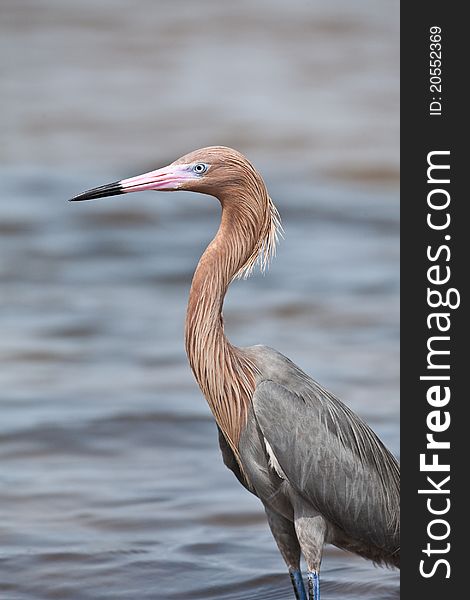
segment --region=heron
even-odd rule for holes
[[[234,279],[249,276],[257,264],[264,270],[274,255],[281,226],[279,214],[269,195],[262,176],[245,156],[233,149],[221,145],[196,150],[157,170],[90,189],[73,197],[70,201],[81,201],[147,190],[167,191],[186,190],[213,196],[219,200],[222,209],[219,229],[198,262],[191,285],[185,323],[185,347],[191,368],[215,418],[223,461],[245,488],[261,499],[273,537],[286,564],[297,600],[320,600],[320,569],[324,544],[329,543],[385,566],[399,568],[399,463],[367,424],[348,407],[281,353],[263,344],[240,348],[231,344],[225,333],[222,311],[227,288]],[[302,555],[307,569],[305,588],[301,567]]]

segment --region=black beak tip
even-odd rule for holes
[[[104,185],[89,190],[79,194],[69,199],[68,202],[72,202],[90,200],[105,197],[119,195],[125,193],[121,186],[120,182],[113,182],[113,183]]]

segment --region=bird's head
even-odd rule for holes
[[[261,177],[251,164],[242,154],[230,148],[221,146],[211,146],[194,151],[180,158],[167,166],[141,175],[118,181],[88,190],[73,197],[70,201],[82,201],[133,192],[149,190],[164,191],[186,190],[199,192],[219,197],[229,195],[226,193],[240,186],[264,186]]]

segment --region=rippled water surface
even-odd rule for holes
[[[84,189],[158,167],[197,147],[213,143],[237,146],[259,166],[283,218],[285,237],[269,273],[233,284],[225,305],[227,335],[238,345],[265,343],[286,354],[364,417],[398,456],[398,382],[397,17],[395,3],[386,1],[278,2],[186,2],[114,1],[71,3],[55,0],[2,2],[1,39],[2,96],[0,166],[0,600],[269,599],[293,598],[288,578],[257,499],[246,492],[221,462],[214,423],[189,370],[182,343],[186,298],[196,261],[218,226],[219,210],[213,198],[187,194],[140,194],[75,205],[64,200]],[[328,546],[322,564],[323,599],[398,599],[398,574]]]

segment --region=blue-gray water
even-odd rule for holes
[[[182,339],[186,299],[195,262],[217,228],[219,209],[215,200],[200,195],[146,193],[75,205],[64,201],[82,189],[156,168],[197,147],[212,143],[234,145],[257,164],[283,217],[285,236],[269,272],[232,285],[224,310],[228,335],[235,344],[266,343],[283,352],[362,415],[398,456],[398,383],[397,16],[395,4],[387,1],[255,3],[116,1],[65,3],[58,0],[2,2],[1,37],[2,99],[0,161],[0,600],[262,599],[291,598],[290,584],[258,500],[242,489],[220,460],[214,423],[187,365]],[[324,599],[376,600],[398,598],[398,574],[328,546],[323,559],[322,588]]]

